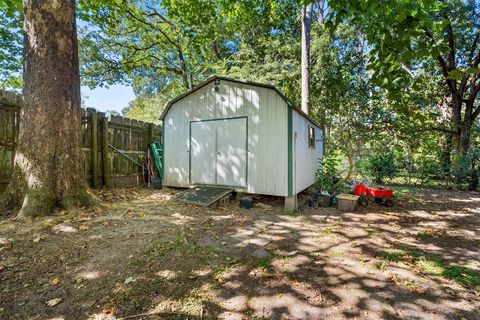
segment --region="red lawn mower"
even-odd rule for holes
[[[389,189],[377,188],[373,188],[367,187],[364,183],[360,183],[355,185],[354,190],[354,194],[360,196],[358,201],[361,206],[367,207],[369,200],[373,200],[377,203],[382,204],[388,207],[392,207],[394,203],[393,202],[393,190]]]

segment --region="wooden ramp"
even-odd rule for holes
[[[214,204],[221,199],[234,192],[234,189],[230,188],[211,186],[198,186],[193,188],[183,191],[175,195],[174,199],[177,201],[206,207],[210,206]]]

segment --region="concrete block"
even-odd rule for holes
[[[294,211],[298,209],[297,195],[293,195],[295,196],[285,197],[285,210],[288,211]]]

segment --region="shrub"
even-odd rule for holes
[[[429,157],[424,157],[418,160],[418,165],[419,169],[418,172],[420,175],[421,181],[424,182],[430,179],[445,179],[445,172],[449,172],[444,166],[438,159]]]
[[[377,183],[382,184],[386,178],[390,178],[394,177],[398,170],[395,161],[395,156],[393,152],[388,150],[384,152],[375,152],[370,155],[365,157],[360,164],[361,168],[364,174],[371,178]]]
[[[468,153],[460,157],[454,157],[452,172],[455,178],[458,187],[461,187],[466,181],[468,184],[468,190],[478,190],[480,171],[479,173],[480,151],[476,148],[471,148]]]
[[[338,157],[334,154],[323,157],[320,161],[319,167],[316,173],[316,182],[315,187],[323,191],[334,192],[333,188],[335,183],[336,178],[338,169],[340,162]]]

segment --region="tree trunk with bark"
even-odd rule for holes
[[[451,167],[451,157],[452,143],[453,135],[450,133],[445,133],[442,143],[441,159],[442,169],[444,176],[447,177],[449,176]]]
[[[456,157],[461,158],[469,152],[471,139],[471,130],[476,120],[477,116],[473,111],[474,107],[473,103],[465,103],[461,97],[469,93],[461,91],[458,96],[453,98],[451,103],[452,113],[451,118],[452,128],[452,132],[451,134]]]
[[[89,204],[92,198],[88,191],[85,177],[81,166],[80,107],[80,83],[74,0],[24,0],[24,71],[23,106],[21,111],[18,143],[15,156],[12,179],[0,202],[4,208],[12,210],[20,209],[18,217],[29,219],[40,216],[52,214],[55,209]]]
[[[302,10],[301,23],[302,28],[301,47],[301,76],[302,80],[301,103],[301,109],[304,113],[309,114],[310,112],[310,31],[311,23],[312,3],[307,5],[303,6]]]
[[[326,132],[327,128],[327,126],[326,111],[325,106],[320,106],[320,108],[318,111],[319,123],[323,136],[322,151],[322,155],[325,155],[327,142],[326,138],[327,136]],[[318,17],[317,19],[318,23],[321,27],[322,32],[324,32],[325,31],[324,26],[326,6],[326,0],[320,0],[317,2],[318,8]],[[308,110],[308,105],[307,108]]]

